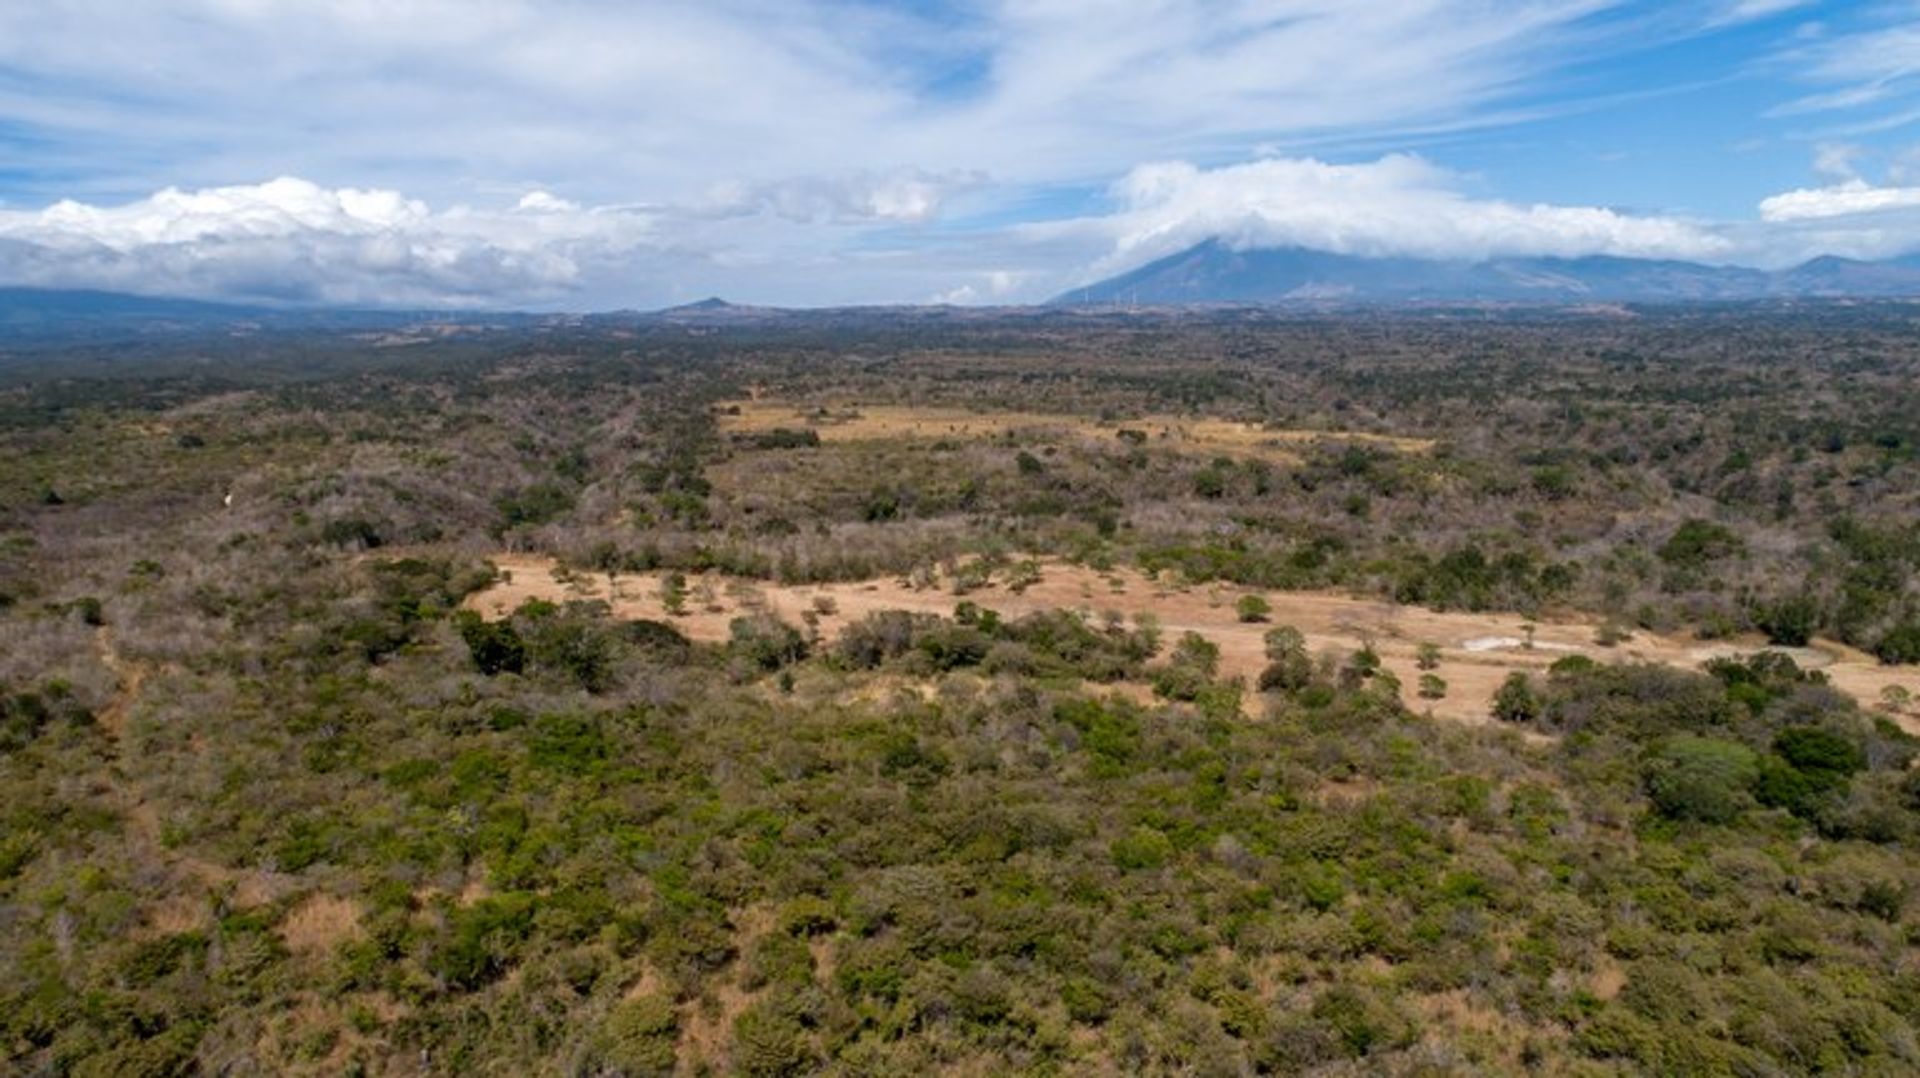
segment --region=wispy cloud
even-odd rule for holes
[[[1815,146],[1813,169],[1822,176],[1844,181],[1858,178],[1857,164],[1866,150],[1857,144],[1840,142],[1826,142]]]
[[[279,174],[353,178],[444,196],[477,179],[564,177],[575,198],[686,200],[718,182],[762,184],[856,172],[985,173],[1004,183],[1046,182],[1114,174],[1148,157],[1242,146],[1250,136],[1446,122],[1509,96],[1554,59],[1572,25],[1607,5],[1597,0],[1446,0],[1369,4],[1329,0],[1255,0],[1202,6],[1171,0],[988,1],[940,14],[880,2],[739,0],[652,3],[414,0],[409,3],[189,0],[160,5],[78,0],[57,5],[0,5],[0,67],[22,76],[0,87],[0,114],[36,129],[83,133],[172,150],[159,176],[138,167],[88,181],[136,187]],[[929,74],[966,71],[963,88]]]
[[[1715,27],[1729,26],[1766,19],[1786,12],[1809,7],[1817,0],[1734,0],[1726,4],[1709,18],[1708,25]]]
[[[1887,22],[1887,13],[1899,10],[1869,8],[1878,18],[1844,31],[1831,32],[1791,45],[1776,58],[1776,63],[1796,81],[1819,89],[1781,102],[1767,112],[1770,117],[1815,117],[1830,125],[1818,134],[1823,137],[1850,137],[1907,125],[1917,118],[1913,100],[1920,91],[1920,22],[1913,21],[1911,10],[1901,12]]]

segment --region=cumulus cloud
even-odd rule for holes
[[[542,190],[529,191],[511,209],[483,210],[459,206],[440,211],[396,191],[322,187],[306,180],[284,177],[263,183],[185,191],[169,188],[137,201],[103,207],[65,199],[39,211],[0,211],[0,277],[16,283],[117,288],[129,291],[325,303],[471,305],[550,299],[573,287],[584,271],[648,244],[654,231],[649,215],[628,210],[586,209]]]
[[[1676,218],[1627,214],[1601,207],[1528,204],[1471,197],[1461,192],[1461,178],[1417,156],[1395,153],[1370,162],[1338,165],[1310,158],[1281,158],[1208,169],[1180,161],[1135,168],[1113,188],[1122,208],[1105,223],[1115,235],[1115,259],[1139,262],[1214,236],[1241,247],[1299,246],[1353,255],[1469,259],[1506,255],[1612,255],[1711,259],[1728,253],[1729,242],[1708,228]]]
[[[1821,254],[1870,259],[1907,254],[1920,247],[1920,187],[1913,183],[1920,147],[1909,148],[1885,161],[1884,181],[1877,183],[1863,175],[1858,164],[1865,158],[1881,156],[1858,144],[1829,142],[1815,145],[1813,170],[1827,181],[1823,185],[1784,190],[1758,202],[1758,224],[1744,230],[1753,246],[1799,259]]]
[[[1788,222],[1882,213],[1920,207],[1920,187],[1904,186],[1875,186],[1858,177],[1825,187],[1790,190],[1764,199],[1758,206],[1762,219],[1771,222]]]
[[[801,303],[888,302],[1007,303],[1036,299],[1215,237],[1242,249],[1297,246],[1357,255],[1461,259],[1530,255],[1666,257],[1780,267],[1821,252],[1871,258],[1906,252],[1920,235],[1920,188],[1850,180],[1770,196],[1753,222],[1707,222],[1591,206],[1526,203],[1473,196],[1468,179],[1415,155],[1391,154],[1370,161],[1335,163],[1308,157],[1270,158],[1210,169],[1177,160],[1133,168],[1111,186],[1112,212],[1096,216],[925,236],[915,226],[972,179],[908,173],[716,192],[691,206],[588,206],[540,188],[505,194],[494,207],[444,206],[388,189],[328,188],[297,178],[195,190],[171,189],[117,205],[63,200],[38,211],[0,210],[0,281],[294,303],[457,306],[666,304],[709,294],[776,295]],[[821,231],[850,223],[917,229],[851,251],[820,244]]]
[[[932,296],[930,301],[937,304],[964,306],[985,303],[1005,303],[1018,294],[1030,273],[1001,269],[976,272],[971,275],[974,279],[955,287]]]
[[[577,203],[557,197],[549,192],[541,190],[535,190],[524,194],[516,205],[516,209],[527,212],[546,213],[576,213],[580,208]]]

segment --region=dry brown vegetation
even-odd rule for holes
[[[343,897],[321,893],[311,896],[293,909],[280,924],[280,933],[289,950],[299,955],[321,955],[333,950],[344,944],[363,937],[362,915],[357,903]]]

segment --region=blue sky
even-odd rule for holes
[[[718,294],[744,302],[1032,302],[1214,236],[1241,247],[1301,245],[1351,253],[1459,258],[1603,253],[1779,267],[1819,253],[1878,258],[1920,249],[1920,5],[1828,0],[1703,0],[1697,4],[1553,0],[714,0],[694,3],[594,0],[0,0],[0,282],[290,302],[567,308],[663,305]]]

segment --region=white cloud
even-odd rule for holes
[[[528,212],[555,213],[576,213],[580,208],[577,203],[561,198],[543,190],[535,190],[524,194],[516,205],[516,209]]]
[[[822,229],[843,229],[845,216],[910,223],[964,178],[854,177],[787,188],[721,192],[690,207],[584,206],[539,188],[501,196],[498,208],[434,205],[395,191],[324,187],[298,178],[192,191],[171,189],[117,206],[64,201],[39,211],[0,210],[0,280],[294,302],[407,305],[658,305],[714,294],[802,303],[889,302],[1003,303],[1031,301],[1217,236],[1241,248],[1299,246],[1357,255],[1463,259],[1503,256],[1608,254],[1783,266],[1823,251],[1873,258],[1907,250],[1918,228],[1919,187],[1874,187],[1858,179],[1774,196],[1760,204],[1761,224],[1711,223],[1590,206],[1523,203],[1467,195],[1467,180],[1418,156],[1396,154],[1356,163],[1277,157],[1208,169],[1177,160],[1134,168],[1111,187],[1114,210],[1101,216],[929,236],[844,251],[821,243]]]
[[[444,199],[472,180],[562,175],[581,185],[570,198],[686,201],[720,180],[753,184],[857,172],[986,172],[1009,182],[1075,180],[1110,174],[1181,145],[1238,145],[1249,128],[1265,137],[1466,120],[1478,107],[1514,94],[1564,50],[1569,29],[1607,0],[1427,0],[1357,4],[1342,0],[1253,0],[1201,6],[1178,0],[979,0],[930,15],[923,7],[857,0],[663,0],[628,2],[285,0],[279,2],[70,0],[57,4],[0,4],[0,66],[19,77],[0,90],[0,115],[36,129],[102,138],[124,152],[112,177],[124,191],[195,178],[296,174],[331,178],[348,164],[356,178]]]
[[[1820,175],[1843,181],[1856,179],[1858,175],[1856,163],[1864,153],[1864,148],[1855,143],[1829,143],[1816,145],[1813,169]]]
[[[1502,255],[1614,255],[1711,259],[1726,253],[1730,244],[1707,228],[1677,218],[1632,215],[1601,207],[1528,204],[1469,197],[1459,191],[1460,178],[1416,156],[1391,155],[1363,164],[1332,164],[1313,159],[1271,159],[1207,170],[1179,161],[1134,169],[1114,189],[1123,208],[1105,223],[1115,236],[1115,258],[1137,262],[1216,236],[1242,247],[1299,246],[1350,254],[1474,259]]]
[[[1677,217],[1472,197],[1473,184],[1414,156],[1340,164],[1317,159],[1580,105],[1540,77],[1570,58],[1588,66],[1642,44],[1648,25],[1700,26],[1699,10],[1658,17],[1615,0],[974,0],[921,6],[878,0],[490,0],[85,0],[0,6],[0,135],[20,134],[36,157],[8,194],[45,210],[0,210],[0,280],[328,302],[649,305],[721,293],[737,299],[802,303],[1031,300],[1062,288],[1078,266],[1105,270],[1220,233],[1237,242],[1446,257],[1606,253],[1732,260],[1752,250],[1776,260],[1815,233],[1784,228],[1775,239]],[[1826,112],[1900,98],[1920,62],[1920,29],[1894,27],[1804,43],[1793,57],[1814,94],[1780,111]],[[1098,191],[1116,178],[1114,213],[1034,227],[1007,226],[1061,191]],[[1715,0],[1719,22],[1755,20],[1802,5],[1791,0]],[[1797,221],[1846,185],[1776,196]],[[1851,157],[1833,153],[1824,177],[1854,181]],[[1894,243],[1900,229],[1881,221],[1873,244]]]
[[[1886,173],[1887,179],[1895,184],[1908,185],[1920,180],[1920,146],[1908,146],[1896,152],[1888,163]]]
[[[110,143],[119,161],[102,180],[122,191],[277,174],[352,178],[443,199],[470,196],[474,182],[565,176],[572,199],[690,202],[718,182],[758,187],[814,176],[985,173],[1004,183],[1087,182],[1157,156],[1233,150],[1274,135],[1340,137],[1472,122],[1481,109],[1515,96],[1574,45],[1591,56],[1597,31],[1584,20],[1617,0],[1248,0],[1200,5],[1181,0],[993,0],[922,6],[867,0],[576,0],[562,5],[534,0],[277,0],[69,0],[56,4],[0,3],[0,68],[18,77],[0,88],[0,115],[27,128]]]
[[[920,170],[901,170],[883,175],[859,173],[830,177],[811,177],[756,184],[732,181],[715,184],[691,211],[721,217],[768,213],[793,222],[870,223],[916,223],[930,220],[956,195],[983,185],[987,178],[979,173],[951,172],[939,175]]]
[[[938,293],[930,298],[931,303],[963,306],[984,303],[1005,303],[1018,294],[1025,282],[1032,274],[1019,271],[998,269],[983,271],[973,275],[975,279],[954,288]]]
[[[196,295],[360,304],[476,304],[550,299],[575,286],[584,272],[652,242],[653,223],[645,213],[585,209],[543,191],[528,192],[512,210],[479,210],[459,205],[441,212],[395,191],[321,187],[305,180],[284,177],[260,184],[185,191],[169,188],[137,201],[105,207],[66,200],[39,211],[0,211],[0,275],[11,282],[53,286],[90,286]]]
[[[1920,207],[1920,187],[1902,186],[1876,186],[1857,178],[1824,187],[1792,190],[1766,198],[1758,205],[1762,220],[1770,222],[1789,222],[1879,213]]]
[[[1768,18],[1792,10],[1808,6],[1814,0],[1736,0],[1724,6],[1722,10],[1709,19],[1708,25],[1716,27],[1733,25]]]
[[[1808,95],[1785,103],[1768,110],[1767,117],[1779,117],[1851,109],[1881,101],[1890,96],[1891,90],[1887,85],[1875,83]]]
[[[34,143],[37,168],[8,192],[16,202],[81,201],[0,222],[0,278],[338,301],[569,303],[670,301],[697,287],[764,301],[908,301],[966,286],[991,299],[990,273],[1036,250],[1011,234],[913,248],[925,272],[908,272],[896,237],[902,230],[990,232],[1027,198],[1057,188],[1096,189],[1146,159],[1235,159],[1256,143],[1390,139],[1405,131],[1458,131],[1513,115],[1561,58],[1625,46],[1594,20],[1619,0],[1242,0],[1198,6],[1181,0],[963,0],[950,5],[903,5],[880,0],[501,0],[477,5],[464,0],[72,0],[57,4],[0,3],[0,121]],[[310,178],[310,190],[236,186],[283,173]],[[1013,298],[1044,287],[1045,271],[1022,263]],[[285,281],[275,280],[270,257],[290,258]],[[357,189],[391,203],[357,204]]]
[[[1879,83],[1908,77],[1920,70],[1920,25],[1904,22],[1867,31],[1830,37],[1809,53],[1811,64],[1809,74],[1817,78],[1839,82]]]
[[[1773,107],[1767,116],[1834,116],[1879,108],[1888,109],[1878,115],[1829,127],[1825,134],[1859,135],[1911,123],[1915,76],[1920,74],[1920,25],[1898,7],[1868,8],[1863,7],[1873,21],[1869,28],[1814,34],[1775,57],[1776,65],[1792,73],[1799,81],[1822,88]]]

